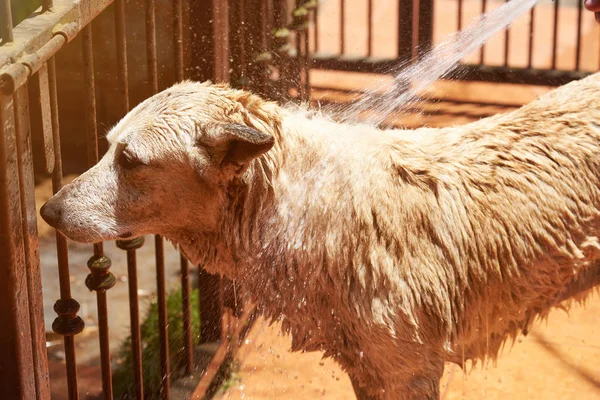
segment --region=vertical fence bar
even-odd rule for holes
[[[128,285],[130,314],[130,325],[132,348],[133,379],[134,383],[133,393],[136,400],[144,400],[141,344],[141,335],[139,319],[139,307],[137,277],[137,265],[136,250],[140,248],[144,243],[144,238],[140,237],[130,240],[116,240],[117,247],[127,252]]]
[[[275,36],[273,39],[275,50],[275,62],[278,72],[278,79],[273,93],[280,98],[287,99],[289,98],[289,83],[293,75],[290,71],[290,59],[289,54],[286,48],[289,43],[289,36]],[[288,8],[289,2],[286,0],[273,0],[273,23],[276,29],[289,26],[289,12]],[[219,320],[219,327],[220,325],[220,318]]]
[[[485,61],[485,44],[481,46],[480,55],[480,62],[479,60],[480,65],[483,65]],[[485,14],[485,13],[487,9],[487,0],[482,0],[481,7],[481,14]]]
[[[0,287],[0,319],[2,323],[2,334],[0,334],[0,350],[2,355],[0,359],[0,397],[8,399],[27,400],[36,396],[35,387],[35,380],[31,373],[32,364],[30,323],[28,298],[24,295],[27,291],[26,266],[25,254],[22,247],[23,237],[21,214],[21,203],[19,199],[19,168],[17,156],[17,144],[13,96],[0,93],[0,166],[0,237],[0,256],[2,260]]]
[[[155,0],[145,0],[146,16],[145,20],[146,40],[146,50],[147,60],[148,76],[151,88],[151,95],[156,94],[158,90],[157,55],[156,50],[156,25],[155,8],[156,10]]]
[[[247,64],[246,57],[247,53],[246,42],[247,38],[246,27],[246,0],[237,0],[237,11],[239,19],[237,23],[238,27],[238,40],[239,40],[237,53],[239,58],[237,64],[238,64],[239,74],[240,81],[242,88],[247,89],[246,78],[247,80]]]
[[[431,49],[433,38],[433,32],[434,0],[420,0],[418,3],[419,6],[417,23],[419,54],[423,54]]]
[[[556,70],[557,58],[557,54],[558,32],[558,28],[559,6],[560,0],[554,0],[553,26],[552,52],[552,64],[551,68]]]
[[[64,341],[67,377],[68,395],[70,400],[79,399],[77,380],[76,359],[74,341],[74,336],[84,330],[84,322],[77,314],[80,308],[79,303],[71,297],[68,251],[66,237],[56,230],[57,252],[59,275],[60,299],[55,303],[54,308],[58,316],[54,321],[52,327],[55,332],[64,336]],[[62,168],[57,91],[55,57],[48,59],[49,88],[55,161],[55,166],[52,176],[53,190],[55,194],[62,186]]]
[[[535,14],[535,6],[533,6],[530,11],[529,30],[529,34],[528,57],[528,68],[532,68],[533,64],[533,54],[534,36]]]
[[[38,399],[50,399],[50,391],[48,373],[47,352],[45,344],[46,335],[44,322],[41,278],[35,197],[34,173],[30,121],[28,90],[26,84],[15,91],[14,97],[17,144],[17,156],[19,167],[19,177],[21,197],[21,206],[26,270],[27,274],[29,314],[33,363],[33,369],[32,373],[35,379],[36,393]]]
[[[189,265],[188,261],[184,255],[180,254],[181,277],[182,295],[182,314],[184,334],[185,357],[186,375],[192,372],[194,361],[194,344],[192,332],[190,293],[191,288],[189,276]],[[176,80],[181,82],[184,78],[183,43],[183,15],[182,0],[173,0],[174,24],[175,60]]]
[[[13,27],[11,7],[11,0],[0,0],[0,35],[3,43],[11,42],[14,40],[13,33]]]
[[[272,20],[273,16],[273,11],[272,0],[259,1],[260,9],[257,13],[253,13],[253,18],[259,18],[261,22],[257,25],[260,30],[260,42],[258,51],[262,54],[270,54],[272,41],[272,32],[271,32],[273,24]],[[270,80],[269,76],[270,72],[270,58],[265,58],[255,63],[254,80],[255,84],[253,86],[260,89],[261,93],[269,95],[270,89],[271,89],[269,84]]]
[[[580,70],[581,58],[581,50],[582,28],[582,23],[583,5],[583,1],[578,1],[578,9],[577,32],[576,46],[575,65],[575,70]]]
[[[170,376],[168,342],[168,331],[166,305],[164,258],[164,244],[161,235],[155,235],[155,249],[157,281],[157,289],[159,321],[160,352],[161,360],[161,372],[162,376],[160,393],[161,399],[166,400],[170,399]],[[158,91],[158,78],[156,44],[156,7],[155,0],[146,0],[145,4],[146,12],[146,49],[148,68],[148,76],[151,87],[151,94],[155,95]]]
[[[106,291],[114,286],[116,282],[114,275],[109,270],[112,261],[104,255],[103,242],[93,244],[93,255],[88,261],[87,265],[91,272],[86,279],[86,286],[92,291],[96,291],[101,365],[102,387],[104,400],[113,400],[112,381],[107,300]],[[88,158],[88,167],[95,165],[99,159],[96,108],[92,28],[90,22],[82,31],[82,49],[83,53],[86,123]]]
[[[176,80],[181,82],[184,78],[184,62],[183,39],[183,11],[182,0],[173,0],[174,26],[174,42],[175,64]]]
[[[136,250],[140,248],[144,242],[144,238],[140,237],[132,240],[124,240],[116,242],[117,247],[127,252],[128,287],[130,312],[130,322],[134,391],[134,398],[138,400],[144,400],[142,364],[141,337],[139,318],[139,303],[137,289],[137,267]],[[115,0],[115,21],[118,83],[121,93],[123,112],[125,115],[129,110],[129,101],[128,78],[126,37],[124,0]]]
[[[115,0],[115,20],[116,40],[117,70],[118,82],[122,100],[123,114],[128,112],[130,107],[129,102],[128,73],[126,36],[125,19],[125,0]]]
[[[509,50],[510,36],[510,27],[505,28],[504,43],[504,66],[508,68],[509,62],[509,54],[510,48]],[[505,2],[511,1],[509,0],[505,0]]]
[[[217,82],[229,82],[229,52],[230,48],[229,41],[229,21],[228,17],[229,13],[229,7],[228,0],[213,0],[213,27],[214,31],[215,67],[214,77]]]
[[[297,83],[298,97],[300,101],[307,101],[309,96],[308,61],[308,29],[307,24],[309,19],[309,15],[298,15],[294,17],[293,24],[295,27],[295,38],[296,52],[295,67],[297,70],[297,79],[294,81]],[[301,0],[296,0],[295,5],[296,9],[300,7],[302,2]],[[342,33],[344,30],[342,27]]]
[[[185,256],[181,253],[180,257],[181,273],[182,297],[182,319],[184,330],[184,338],[186,370],[186,374],[190,374],[192,372],[194,361],[194,344],[192,330],[191,312],[190,289],[189,264]]]
[[[408,61],[412,59],[413,47],[413,28],[414,8],[414,4],[413,0],[399,0],[398,5],[398,52],[398,58],[404,60]]]
[[[308,102],[310,99],[311,88],[310,81],[310,61],[309,38],[309,27],[310,15],[307,15],[304,19],[302,41],[303,39],[303,55],[302,59],[303,63],[302,69],[303,77],[303,82],[304,86],[303,90],[304,94],[303,101]]]
[[[155,235],[155,242],[156,267],[157,279],[157,289],[158,319],[160,342],[161,376],[160,399],[165,400],[170,399],[170,370],[168,344],[168,328],[167,321],[166,298],[165,272],[164,257],[164,244],[161,236]]]

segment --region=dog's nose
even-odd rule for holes
[[[56,228],[61,218],[62,212],[61,208],[54,202],[48,201],[40,208],[40,213],[43,219],[52,227]]]

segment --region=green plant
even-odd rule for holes
[[[239,374],[241,367],[240,362],[229,357],[221,368],[221,372],[224,378],[223,382],[220,386],[219,390],[222,394],[228,391],[228,390],[241,384],[241,378]]]
[[[142,360],[144,395],[145,399],[157,399],[159,395],[161,377],[160,356],[160,338],[158,326],[158,304],[154,300],[150,305],[147,315],[140,327],[142,346]],[[183,376],[185,368],[185,354],[182,309],[182,292],[180,288],[173,291],[167,295],[167,304],[169,347],[169,355],[171,371],[171,382]],[[133,368],[130,336],[123,343],[118,354],[119,362],[113,374],[113,392],[116,399],[128,399],[133,398]],[[192,312],[191,321],[194,345],[198,344],[200,332],[200,318],[198,312]],[[198,304],[198,289],[193,289],[190,294],[191,304]]]

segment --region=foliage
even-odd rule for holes
[[[35,11],[37,8],[41,7],[41,0],[11,0],[11,8],[13,21],[13,25],[16,25],[22,21]]]
[[[239,372],[241,367],[240,362],[230,357],[228,357],[224,364],[221,368],[220,372],[224,375],[224,380],[219,389],[220,393],[225,393],[230,389],[240,385],[242,381]]]
[[[158,326],[158,308],[157,301],[152,301],[147,315],[141,326],[142,356],[142,363],[144,387],[144,398],[149,399],[157,399],[159,394],[161,378],[160,357],[160,338]],[[180,287],[167,295],[167,304],[169,347],[169,355],[171,371],[171,382],[183,376],[185,368],[185,354],[182,309],[182,292]],[[119,352],[120,363],[113,373],[113,391],[116,399],[133,399],[133,368],[130,336],[123,343]],[[194,345],[198,344],[200,333],[200,318],[198,312],[192,312],[191,319]],[[198,289],[193,289],[190,294],[191,304],[198,304]]]

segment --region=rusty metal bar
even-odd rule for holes
[[[168,336],[168,327],[166,303],[165,267],[164,262],[164,244],[161,235],[155,235],[155,249],[156,263],[157,285],[157,292],[158,318],[160,342],[161,374],[160,397],[163,400],[170,400],[170,370],[169,359]]]
[[[126,114],[129,110],[129,98],[128,77],[127,54],[125,19],[124,0],[115,0],[115,21],[116,37],[117,67],[118,83],[123,103],[123,114]]]
[[[418,48],[419,54],[423,54],[431,49],[433,40],[433,27],[434,5],[434,0],[420,0],[418,3],[418,19],[417,23],[418,41]]]
[[[38,108],[40,112],[39,119],[42,133],[41,137],[44,149],[43,154],[46,173],[52,173],[55,165],[55,158],[52,135],[52,127],[49,94],[49,88],[47,64],[45,62],[42,67],[34,77],[37,85],[36,107]]]
[[[345,0],[340,0],[340,55],[344,55],[345,53]]]
[[[247,68],[246,55],[247,51],[246,46],[246,4],[245,0],[237,0],[238,14],[239,19],[238,22],[238,32],[239,36],[238,43],[239,48],[238,48],[237,52],[239,56],[238,65],[240,78],[242,78],[242,86],[245,90],[248,86],[244,84],[247,73],[246,66]]]
[[[53,6],[53,0],[42,0],[42,11],[45,12],[51,10]]]
[[[588,72],[578,71],[541,70],[513,67],[509,68],[493,66],[461,64],[459,68],[461,69],[461,73],[453,77],[454,79],[468,81],[518,82],[524,84],[550,86],[559,86],[575,80],[581,79],[590,74]],[[386,73],[397,65],[397,60],[385,60],[357,59],[330,57],[315,55],[312,60],[312,66],[317,69],[324,69],[359,72],[376,73]]]
[[[129,296],[130,318],[130,324],[134,386],[133,390],[135,400],[144,400],[143,379],[141,337],[139,317],[139,306],[137,278],[137,267],[136,250],[140,248],[144,243],[144,237],[128,240],[120,240],[116,241],[117,247],[127,252],[128,288]],[[129,98],[126,37],[124,0],[115,0],[115,18],[116,40],[117,64],[118,81],[122,99],[123,114],[126,114],[129,110],[130,105]]]
[[[130,240],[116,240],[117,247],[127,252],[128,288],[129,296],[130,318],[130,326],[132,350],[132,356],[134,389],[134,399],[139,400],[144,400],[143,379],[141,339],[141,333],[139,319],[139,306],[137,276],[137,267],[136,250],[140,248],[144,243],[144,238],[141,237]]]
[[[485,44],[481,46],[480,55],[480,59],[479,63],[480,65],[484,65],[485,59]],[[481,14],[485,14],[485,13],[487,9],[487,0],[482,0],[481,7]]]
[[[309,40],[308,21],[309,19],[307,15],[305,18],[305,27],[303,30],[303,49],[304,53],[302,58],[303,62],[303,81],[304,85],[303,92],[304,92],[303,101],[308,102],[310,99],[311,86],[310,85],[310,59]]]
[[[308,20],[308,15],[299,15],[294,17],[293,23],[295,27],[296,36],[295,40],[296,52],[295,67],[297,70],[296,78],[298,94],[298,98],[302,101],[306,101],[308,98],[308,48],[308,38],[306,24]],[[301,7],[301,0],[296,0],[295,4],[296,8]],[[344,30],[342,26],[342,36]]]
[[[255,306],[245,307],[239,318],[235,318],[234,313],[231,309],[227,309],[223,314],[221,322],[221,330],[223,333],[223,338],[218,347],[197,386],[190,397],[192,399],[204,399],[210,387],[221,366],[225,360],[228,353],[232,352],[232,348],[238,344],[241,338],[247,334],[254,320]]]
[[[414,8],[414,4],[413,0],[399,0],[398,5],[398,58],[402,60],[411,60],[413,52],[413,28]]]
[[[93,255],[88,261],[87,265],[91,272],[86,279],[86,286],[91,290],[96,291],[99,333],[99,338],[103,395],[105,400],[113,400],[111,363],[109,339],[108,313],[106,291],[114,286],[116,282],[114,275],[109,270],[112,261],[104,255],[103,242],[93,244]],[[88,160],[88,166],[91,167],[99,161],[98,145],[98,136],[96,118],[95,82],[94,69],[93,44],[91,22],[82,30],[82,42],[84,73],[85,101]]]
[[[253,18],[259,18],[261,22],[257,25],[260,29],[260,43],[258,53],[271,55],[272,34],[273,18],[273,7],[272,0],[266,0],[259,3],[261,9],[253,14]],[[254,87],[259,88],[263,93],[267,93],[269,90],[269,84],[270,80],[268,74],[270,58],[265,58],[256,63],[254,78]]]
[[[508,68],[509,62],[509,57],[510,31],[510,27],[505,28],[504,43],[504,66]],[[509,0],[505,0],[505,2],[511,1]]]
[[[291,60],[288,52],[286,48],[289,44],[289,36],[283,36],[274,38],[275,48],[276,63],[278,71],[278,77],[276,89],[277,95],[285,99],[289,99],[289,83],[294,77],[290,64]],[[274,8],[273,18],[274,20],[274,26],[277,28],[289,26],[290,13],[288,8],[293,5],[287,0],[273,0]]]
[[[0,5],[0,31],[3,44],[4,43],[13,42],[14,38],[13,33],[13,25],[11,7],[11,0],[0,0],[2,2]]]
[[[164,244],[161,235],[155,235],[155,249],[157,276],[157,289],[159,320],[160,353],[161,359],[161,372],[162,376],[160,389],[161,399],[166,400],[170,399],[170,377],[169,360],[168,337],[168,325],[166,309],[166,294],[164,264]],[[148,68],[148,75],[152,96],[158,92],[158,78],[156,44],[156,7],[155,0],[145,0],[146,20],[145,28],[146,30],[146,48]]]
[[[47,61],[65,44],[69,42],[78,32],[78,27],[77,23],[74,22],[61,26],[60,29],[54,31],[53,35],[37,52],[28,54],[20,58],[18,62],[11,64],[0,72],[0,88],[7,94],[11,94],[18,88],[26,83],[28,78],[44,66]]]
[[[56,230],[57,253],[59,276],[60,299],[55,303],[54,308],[58,316],[54,321],[52,327],[55,332],[64,336],[64,343],[66,364],[68,395],[70,400],[79,399],[77,380],[76,359],[74,341],[74,336],[84,330],[84,322],[77,314],[80,308],[79,303],[71,297],[68,251],[66,237]],[[53,193],[58,192],[62,186],[62,167],[58,107],[55,59],[53,57],[48,60],[48,70],[50,102],[52,117],[52,126],[55,160],[55,165],[52,176]]]
[[[182,317],[183,321],[186,370],[186,375],[192,372],[194,361],[194,354],[193,339],[191,321],[191,312],[190,293],[191,287],[189,277],[189,265],[188,261],[184,255],[180,254],[181,277],[182,293]],[[173,4],[174,20],[175,63],[176,77],[178,81],[182,81],[184,77],[183,48],[182,0],[174,0]]]
[[[213,28],[214,34],[215,70],[214,75],[216,82],[228,82],[230,75],[229,70],[230,61],[229,27],[229,7],[228,0],[213,0]]]
[[[457,31],[460,31],[462,28],[462,23],[464,7],[463,0],[458,0],[458,7],[457,26]]]
[[[181,273],[182,297],[182,319],[184,331],[185,360],[186,364],[186,374],[190,374],[192,372],[194,361],[194,346],[192,329],[190,293],[191,287],[189,273],[189,264],[185,256],[181,253],[180,257]]]
[[[552,53],[552,64],[551,68],[556,70],[557,59],[557,55],[558,33],[558,26],[559,10],[559,6],[560,0],[554,0],[554,4],[553,25],[553,30]]]
[[[529,31],[529,35],[528,58],[528,68],[532,69],[533,63],[533,54],[534,36],[535,14],[535,10],[536,6],[532,7],[530,11]]]
[[[583,5],[583,1],[578,1],[578,9],[577,32],[576,46],[575,65],[575,70],[580,70],[581,58],[581,50],[582,28],[582,23]]]
[[[156,94],[158,90],[157,55],[156,50],[156,9],[155,0],[145,0],[146,16],[145,22],[146,38],[146,47],[147,59],[148,75],[152,94]]]
[[[13,30],[14,42],[9,46],[0,46],[0,68],[8,67],[16,60],[18,65],[23,54],[35,56],[41,47],[47,45],[57,33],[65,35],[68,42],[75,36],[81,28],[85,26],[115,0],[103,0],[85,1],[85,7],[81,1],[67,0],[54,0],[54,9],[50,12],[39,13],[33,18],[28,18],[19,23]],[[2,0],[0,0],[0,15],[4,14],[2,7]],[[32,75],[35,71],[29,71],[25,76]],[[23,85],[26,79],[19,82]],[[4,74],[4,69],[0,74]]]
[[[22,219],[26,269],[27,275],[29,314],[33,363],[33,373],[35,380],[36,395],[38,399],[46,399],[50,397],[50,389],[48,375],[47,351],[45,345],[46,335],[44,321],[39,252],[36,212],[33,160],[29,110],[28,90],[26,85],[19,88],[13,96],[14,100],[17,143],[17,156],[19,167],[19,176]]]
[[[28,291],[26,275],[26,256],[23,250],[23,232],[21,204],[19,200],[19,168],[17,156],[17,144],[15,114],[13,97],[0,93],[0,166],[0,237],[0,256],[4,265],[2,277],[0,281],[0,321],[2,321],[2,333],[0,337],[0,350],[3,354],[0,358],[0,398],[26,400],[36,397],[34,376],[30,373],[33,366],[31,343],[32,339],[30,328],[28,296],[24,295]]]
[[[182,0],[173,0],[174,26],[174,43],[175,65],[176,80],[181,82],[184,78],[184,62],[183,39],[183,13]]]

